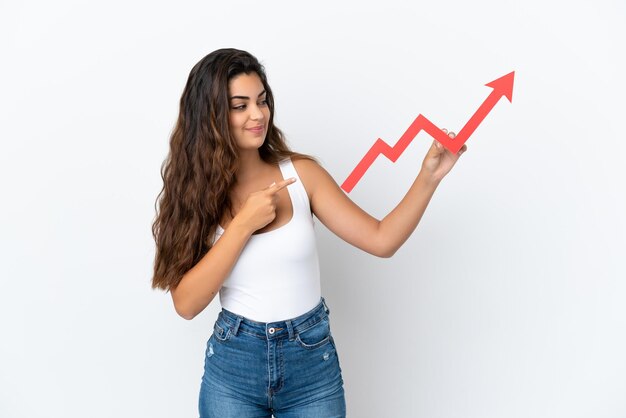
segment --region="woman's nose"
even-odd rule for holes
[[[251,113],[250,115],[251,119],[256,120],[263,119],[264,116],[262,111],[261,110],[258,106],[252,106],[251,109]]]

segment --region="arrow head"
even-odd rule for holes
[[[492,88],[493,88],[495,93],[500,96],[506,96],[509,101],[512,102],[512,94],[513,90],[514,78],[515,71],[513,71],[485,85]]]

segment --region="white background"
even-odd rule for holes
[[[323,283],[341,361],[350,417],[506,418],[626,418],[626,209],[624,124],[626,5],[621,1],[577,1],[285,2],[86,2],[13,1],[0,3],[0,183],[2,194],[0,209],[0,418],[195,417],[205,344],[220,306],[216,301],[191,322],[176,317],[169,294],[150,290],[154,245],[150,230],[162,181],[159,173],[178,110],[178,101],[192,65],[216,48],[234,47],[250,51],[264,63],[277,101],[276,119],[294,149],[317,156],[340,185],[379,136],[392,145],[420,112],[439,126],[458,131],[492,90],[483,85],[515,69],[513,104],[502,99],[468,141],[469,149],[439,188],[415,234],[392,259],[377,259],[348,246],[317,223]],[[349,196],[376,217],[383,217],[401,198],[416,175],[431,138],[421,132],[395,165],[381,156]]]

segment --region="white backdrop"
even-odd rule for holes
[[[415,234],[392,259],[377,259],[346,245],[317,223],[323,282],[345,380],[349,417],[502,418],[626,418],[626,220],[624,119],[626,10],[624,1],[569,1],[297,2],[85,2],[4,1],[0,5],[1,228],[0,379],[0,418],[195,417],[206,340],[219,309],[217,300],[191,322],[176,316],[169,295],[149,289],[155,245],[150,232],[156,197],[162,185],[159,172],[178,111],[178,101],[191,67],[214,48],[233,47],[249,50],[265,64],[277,101],[276,119],[294,149],[315,155],[341,184],[378,136],[393,144],[418,114],[457,132],[492,90],[483,85],[515,69],[513,104],[502,99],[468,142],[468,151],[441,185]],[[431,138],[422,132],[395,164],[380,157],[349,196],[379,218],[394,207],[415,177]]]

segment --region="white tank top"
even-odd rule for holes
[[[312,309],[319,303],[321,295],[319,263],[310,204],[306,191],[290,159],[286,159],[278,164],[284,179],[294,177],[298,180],[287,187],[292,206],[293,215],[288,223],[276,229],[264,233],[252,235],[243,250],[230,274],[223,284],[219,293],[221,306],[227,310],[258,322],[273,322],[294,318]],[[216,232],[216,241],[223,234],[224,230],[219,225]]]

